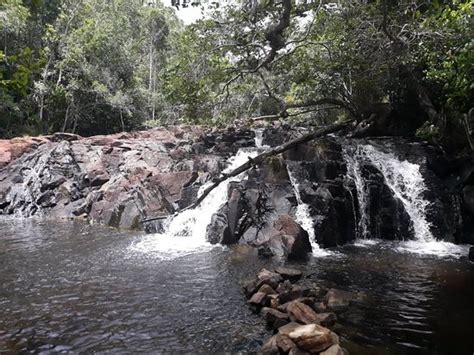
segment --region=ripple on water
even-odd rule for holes
[[[268,333],[261,319],[249,312],[242,294],[240,282],[256,273],[262,266],[271,267],[276,261],[258,259],[254,254],[236,256],[231,248],[211,248],[197,252],[184,242],[184,254],[171,248],[170,258],[157,257],[168,254],[163,246],[155,247],[157,238],[75,223],[0,222],[0,351],[47,352],[65,351],[78,352],[163,352],[167,351],[204,353],[256,351]],[[361,246],[347,246],[336,249],[337,254],[323,258],[312,258],[309,262],[295,264],[312,275],[310,280],[323,285],[365,293],[364,300],[351,306],[340,318],[340,335],[354,355],[381,349],[387,354],[416,353],[422,354],[443,353],[465,354],[474,347],[474,331],[472,327],[474,290],[473,267],[465,259],[426,257],[397,252],[398,243],[378,242]],[[137,245],[146,245],[145,252],[134,249]]]

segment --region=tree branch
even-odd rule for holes
[[[252,159],[251,158],[245,163],[228,173],[222,175],[214,181],[212,185],[205,189],[195,202],[182,210],[175,213],[176,214],[186,210],[195,208],[216,188],[223,182],[232,177],[237,176],[253,167],[261,164],[268,158],[282,153],[299,145],[310,141],[342,130],[350,127],[357,120],[351,120],[345,122],[332,124],[318,129],[312,132],[292,140],[274,148],[268,150],[264,152]],[[167,218],[163,216],[158,217],[141,221],[141,223]]]

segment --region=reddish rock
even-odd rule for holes
[[[258,287],[265,284],[270,286],[274,289],[278,287],[278,284],[282,281],[282,277],[278,274],[270,271],[266,269],[262,269],[257,275],[258,284],[257,282]]]
[[[287,353],[292,349],[297,347],[295,343],[287,336],[284,336],[280,334],[277,334],[277,338],[276,341],[277,345],[279,348],[283,353]]]
[[[302,350],[312,353],[319,353],[329,348],[334,345],[340,343],[337,335],[328,329],[323,327],[316,324],[310,324],[308,325],[303,325],[298,327],[288,334],[289,338]]]
[[[271,295],[276,294],[276,291],[270,286],[266,284],[264,284],[259,288],[258,292],[265,293],[267,295]]]
[[[286,309],[289,315],[291,320],[297,322],[304,324],[309,324],[318,322],[318,316],[314,310],[310,307],[303,303],[296,301],[294,301],[289,303]]]
[[[293,348],[289,351],[288,355],[308,355],[309,353],[302,350],[297,347],[294,348]]]
[[[289,291],[293,288],[293,285],[287,280],[285,280],[285,281],[279,284],[276,290],[279,294]]]
[[[248,302],[250,305],[254,307],[253,310],[257,312],[258,312],[261,307],[265,306],[267,297],[266,293],[258,292],[252,296]]]
[[[281,326],[286,324],[289,323],[289,318],[288,314],[279,311],[272,308],[264,307],[261,311],[262,316],[270,327],[273,327],[276,321]]]
[[[278,334],[285,335],[283,336],[288,336],[290,333],[296,329],[301,326],[301,325],[295,322],[291,322],[283,326],[278,329]]]
[[[349,352],[345,349],[340,346],[341,345],[336,344],[330,347],[326,350],[322,352],[320,352],[320,355],[349,355]]]
[[[286,250],[287,255],[289,259],[299,259],[306,258],[307,256],[312,250],[308,235],[308,234],[291,216],[287,215],[281,215],[274,223],[274,228],[280,232],[284,246]]]
[[[266,341],[265,342],[262,347],[261,346],[260,352],[265,355],[278,355],[280,354],[280,350],[277,343],[277,335],[274,335]]]
[[[303,273],[299,270],[291,268],[283,267],[277,267],[276,269],[275,267],[275,272],[281,275],[285,280],[296,281],[300,279],[302,277]]]

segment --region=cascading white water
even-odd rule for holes
[[[353,153],[349,151],[348,147],[344,146],[343,149],[343,155],[346,162],[348,176],[353,180],[356,187],[358,205],[359,205],[360,218],[356,226],[356,237],[364,239],[368,237],[368,228],[369,222],[368,218],[369,214],[367,197],[368,195],[362,174],[360,162],[362,158],[361,153],[361,149],[357,148]]]
[[[311,216],[308,204],[304,203],[302,200],[298,182],[288,166],[287,169],[290,181],[293,187],[295,194],[297,202],[296,215],[296,220],[307,233],[312,247],[313,256],[326,256],[331,254],[331,253],[321,248],[317,242],[314,230],[314,221]]]
[[[406,161],[400,161],[394,155],[382,152],[370,145],[362,145],[360,148],[369,161],[383,174],[386,183],[393,193],[403,204],[412,221],[416,240],[428,242],[435,240],[430,230],[431,226],[427,219],[426,211],[430,203],[423,196],[427,189],[422,175],[420,171],[420,166]]]
[[[268,145],[264,145],[263,142],[263,138],[264,130],[263,128],[259,128],[254,130],[255,136],[255,145],[257,149],[263,149],[270,148],[270,146]]]
[[[199,206],[193,209],[183,211],[175,216],[170,217],[164,224],[164,232],[146,236],[138,242],[132,245],[133,250],[146,253],[155,252],[161,259],[172,259],[179,256],[210,249],[214,246],[206,241],[206,230],[211,221],[212,217],[227,200],[227,192],[228,186],[231,181],[241,181],[246,174],[243,173],[238,176],[228,179],[220,184],[203,200]],[[228,173],[244,163],[250,158],[256,157],[257,153],[256,149],[240,149],[235,156],[229,159],[229,165],[223,172]],[[204,185],[200,188],[199,195],[211,184],[209,183]]]
[[[421,254],[431,254],[441,256],[459,256],[465,254],[465,248],[451,243],[436,240],[430,230],[431,226],[427,218],[426,211],[431,203],[422,196],[427,190],[419,165],[405,161],[401,161],[392,154],[381,152],[371,145],[358,145],[355,150],[351,152],[345,147],[344,154],[347,166],[348,174],[353,180],[356,186],[361,217],[358,224],[358,236],[362,238],[369,238],[368,223],[368,194],[367,187],[363,178],[360,164],[365,161],[376,167],[382,173],[385,183],[396,197],[401,201],[413,224],[415,240],[405,241],[398,246],[397,250]]]

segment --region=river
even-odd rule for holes
[[[252,314],[247,307],[240,286],[241,281],[252,276],[262,267],[271,267],[280,262],[260,259],[251,253],[220,247],[208,248],[171,257],[155,248],[143,249],[143,234],[127,232],[76,222],[53,222],[37,219],[8,219],[0,219],[0,353],[111,352],[115,353],[186,352],[201,353],[230,352],[255,352],[270,333],[259,316]],[[364,293],[363,301],[354,305],[341,315],[337,329],[345,346],[354,354],[471,354],[474,349],[474,306],[474,266],[464,258],[421,255],[398,251],[400,245],[388,242],[366,242],[334,249],[330,255],[295,265],[306,271],[316,283]]]

